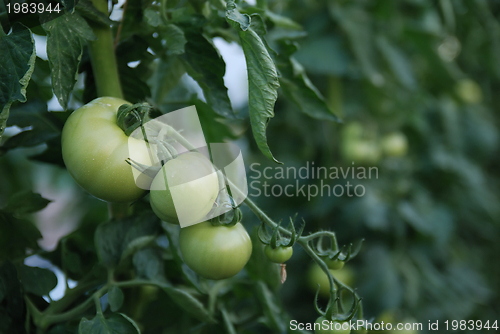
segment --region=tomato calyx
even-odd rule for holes
[[[128,136],[135,130],[141,126],[149,120],[149,112],[153,107],[146,103],[138,103],[133,105],[125,104],[120,106],[117,112],[117,124],[124,132]]]
[[[316,253],[325,263],[329,269],[336,270],[341,269],[344,265],[344,263],[348,261],[358,254],[360,250],[362,243],[365,239],[361,239],[355,247],[353,243],[351,243],[347,246],[344,245],[340,251],[335,244],[337,243],[330,239],[330,244],[325,248],[324,241],[324,237],[320,236],[315,246]]]
[[[301,236],[305,226],[304,219],[301,226],[297,232],[294,223],[297,215],[293,216],[295,217],[290,217],[290,221],[288,229],[284,229],[281,225],[282,221],[280,220],[275,228],[272,229],[272,234],[270,235],[268,231],[264,222],[260,225],[258,232],[258,236],[260,240],[263,244],[268,245],[273,249],[277,249],[279,247],[292,247],[297,240]],[[290,237],[283,237],[279,230],[283,230],[290,233]]]
[[[226,226],[228,227],[236,225],[236,224],[241,222],[243,217],[241,210],[237,207],[233,207],[233,209],[223,213],[209,220],[212,225],[215,226]]]
[[[330,299],[328,303],[325,311],[321,310],[321,309],[318,305],[318,298],[319,288],[314,301],[314,306],[316,310],[320,315],[316,322],[321,322],[324,320],[341,323],[348,322],[353,319],[360,309],[362,298],[357,297],[357,295],[353,294],[353,299],[352,304],[349,310],[345,313],[343,310],[341,295],[341,289],[336,290],[336,299]],[[337,332],[340,333],[349,333],[351,328],[347,327],[348,328],[343,328],[344,332]],[[359,319],[363,317],[361,310],[357,316]]]

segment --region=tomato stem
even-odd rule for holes
[[[123,98],[123,95],[119,78],[112,34],[110,26],[106,26],[102,24],[91,24],[95,35],[96,35],[97,39],[89,43],[89,48],[93,72],[95,80],[98,96],[108,96],[120,98]],[[108,10],[108,2],[103,0],[92,0],[93,5],[104,14],[109,15]]]

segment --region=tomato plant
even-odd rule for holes
[[[187,225],[195,222],[199,222],[212,209],[219,192],[217,175],[209,160],[199,153],[188,152],[166,162],[153,179],[150,190],[150,203],[153,210],[160,219],[172,223],[179,223],[179,215]],[[171,187],[175,187],[174,194],[172,194]]]
[[[201,276],[210,279],[222,279],[232,277],[242,270],[249,259],[252,251],[252,243],[247,232],[241,223],[238,223],[233,226],[214,226],[209,222],[204,222],[188,227],[182,228],[179,235],[179,242],[180,250],[184,260],[188,266]]]
[[[70,115],[65,124],[62,133],[62,154],[67,170],[78,184],[92,195],[100,199],[111,202],[130,202],[136,200],[144,195],[144,190],[137,186],[130,166],[124,161],[130,156],[129,149],[134,151],[134,157],[136,161],[146,164],[151,164],[148,152],[140,150],[141,142],[130,137],[130,142],[133,147],[129,148],[129,138],[117,124],[117,111],[120,106],[129,103],[119,98],[109,97],[102,97],[92,101],[76,110]]]
[[[0,7],[0,320],[0,332],[25,334],[162,333],[287,333],[292,319],[309,326],[318,316],[341,322],[376,319],[388,309],[395,314],[390,323],[444,321],[450,319],[478,319],[491,326],[498,313],[500,267],[494,265],[500,247],[493,236],[499,235],[500,136],[499,115],[498,17],[500,2],[462,1],[156,0],[84,0],[59,2],[60,12],[26,13],[15,1]],[[246,230],[251,232],[251,255]],[[229,179],[235,173],[240,184]]]

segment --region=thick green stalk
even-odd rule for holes
[[[113,39],[111,29],[110,27],[100,24],[93,24],[92,27],[97,39],[89,43],[89,47],[93,72],[97,89],[97,96],[110,96],[119,98],[123,98],[123,95],[119,79],[116,58],[113,46]],[[92,0],[92,2],[98,10],[108,15],[108,2],[105,0]]]
[[[98,96],[107,96],[123,98],[114,49],[114,43],[111,28],[102,24],[91,24],[97,39],[89,43],[89,48],[93,72]],[[108,203],[108,209],[110,218],[121,218],[130,215],[130,206],[121,204],[112,203]],[[93,5],[100,11],[108,15],[108,1],[104,0],[92,0]]]

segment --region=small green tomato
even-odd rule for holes
[[[326,257],[322,259],[324,260],[324,261],[330,270],[339,270],[343,268],[344,266],[344,261],[342,261],[338,259],[333,260]]]
[[[280,246],[274,249],[269,245],[265,245],[265,253],[269,260],[275,263],[277,263],[281,264],[289,260],[291,257],[293,253],[293,248],[291,247],[286,247]]]

